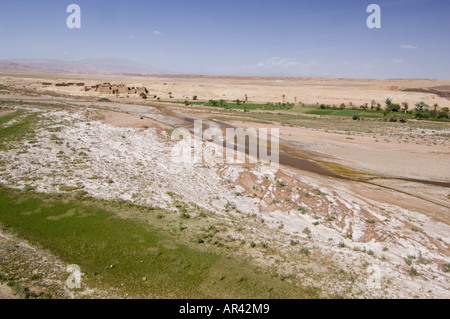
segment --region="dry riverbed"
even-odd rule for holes
[[[148,119],[142,119],[123,114],[125,121],[117,121],[118,115],[85,107],[78,110],[46,110],[31,108],[26,112],[39,112],[41,121],[33,139],[16,142],[11,149],[0,151],[1,170],[0,182],[6,186],[46,193],[73,193],[82,191],[92,197],[110,200],[120,199],[144,206],[155,206],[176,212],[180,202],[191,208],[190,214],[198,214],[202,210],[210,212],[216,222],[225,228],[218,239],[237,254],[254,258],[263,267],[273,270],[292,282],[307,283],[320,287],[329,294],[345,297],[449,298],[450,276],[445,265],[449,263],[450,227],[448,221],[448,210],[441,206],[376,186],[335,179],[284,167],[275,173],[266,165],[241,165],[210,161],[199,163],[175,163],[172,154],[176,143],[166,135],[167,126]],[[423,212],[436,212],[439,218]],[[213,147],[207,141],[203,147]]]

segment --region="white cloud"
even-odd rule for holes
[[[157,35],[161,35],[161,32],[156,30],[152,32],[153,34]]]
[[[393,58],[392,63],[402,63],[405,62],[401,59],[394,59]]]
[[[256,68],[265,67],[289,67],[296,66],[300,65],[300,63],[291,59],[276,57],[272,57],[263,62],[260,62],[255,65],[250,67],[258,67]]]
[[[215,72],[218,72],[226,74],[265,75],[277,75],[296,76],[308,74],[315,74],[322,69],[323,65],[317,60],[312,60],[308,62],[300,62],[291,58],[271,57],[264,61],[253,64],[243,64],[234,66],[220,67],[215,69]]]
[[[419,48],[417,46],[409,45],[401,45],[401,48],[406,49],[415,49]]]

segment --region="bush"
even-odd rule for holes
[[[414,276],[418,275],[418,274],[417,270],[413,267],[411,266],[410,270],[409,271],[410,275],[414,275]]]
[[[143,99],[147,99],[147,96],[143,91],[140,95],[141,98]]]
[[[450,263],[446,263],[442,266],[444,266],[444,272],[450,272]]]
[[[184,212],[180,214],[180,217],[185,219],[189,219],[190,217],[190,215],[186,212]]]
[[[355,120],[359,120],[360,118],[360,116],[356,114],[354,115],[353,115],[352,119]]]
[[[397,117],[394,115],[393,115],[389,117],[389,122],[397,122]]]

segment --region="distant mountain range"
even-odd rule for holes
[[[108,59],[89,59],[70,62],[70,61],[38,59],[17,59],[0,61],[0,73],[10,74],[33,73],[40,73],[44,72],[54,74],[62,73],[83,74],[120,74],[124,73],[131,74],[158,74],[169,73],[167,71],[153,67],[149,65],[139,63],[125,59]]]

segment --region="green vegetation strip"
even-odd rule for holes
[[[4,124],[12,120],[17,118],[23,114],[25,113],[22,111],[17,111],[1,116],[0,117],[0,125]]]
[[[35,126],[39,119],[39,113],[32,113],[30,114],[23,111],[16,111],[16,112],[9,114],[0,117],[0,124],[5,123],[23,116],[20,120],[8,126],[0,128],[0,150],[3,150],[7,148],[8,143],[16,141],[21,141],[26,137],[32,135],[34,130]]]
[[[223,298],[298,298],[317,297],[319,293],[315,289],[298,286],[278,278],[248,262],[231,255],[209,249],[201,248],[197,245],[177,242],[168,233],[141,220],[120,218],[115,214],[92,200],[76,201],[54,195],[32,193],[0,187],[0,221],[5,227],[13,229],[20,236],[30,241],[41,245],[70,264],[78,264],[85,275],[84,280],[94,287],[113,287],[121,293],[128,293],[132,296],[144,297]],[[134,209],[128,205],[120,209]]]

